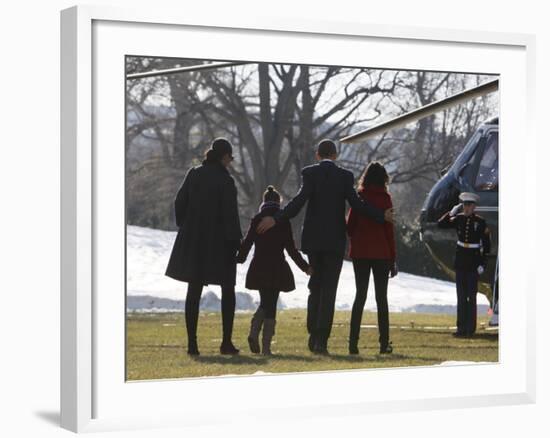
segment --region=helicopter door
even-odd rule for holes
[[[479,164],[479,166],[475,180],[474,187],[476,192],[498,192],[498,150],[499,144],[497,131],[493,131],[488,133],[487,139],[485,145]]]
[[[479,195],[480,199],[478,210],[488,221],[490,226],[497,227],[498,217],[499,153],[499,143],[498,130],[491,130],[486,135],[484,144],[477,159],[477,163],[473,168],[475,169],[472,181],[472,189]]]
[[[476,149],[468,161],[463,165],[458,174],[458,179],[461,186],[461,191],[471,191],[477,193],[480,197],[479,205],[481,210],[488,208],[491,211],[498,210],[498,175],[499,171],[498,166],[499,149],[498,128],[487,132],[482,136],[477,144]]]
[[[473,190],[479,195],[480,199],[479,204],[476,210],[485,220],[490,231],[492,244],[490,253],[488,253],[488,266],[486,271],[481,278],[482,281],[493,285],[493,295],[498,289],[498,270],[496,257],[498,252],[498,205],[499,143],[498,128],[489,130],[485,135],[485,143],[479,154],[477,164],[474,168],[476,169],[472,182]],[[498,296],[493,296],[492,303],[494,307],[493,311],[498,312],[497,308],[498,304]]]

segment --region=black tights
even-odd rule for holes
[[[271,290],[267,290],[259,290],[260,298],[260,303],[259,307],[263,310],[265,318],[271,319],[275,319],[276,315],[278,296],[279,298],[279,291]]]
[[[185,304],[185,318],[188,336],[189,341],[196,340],[200,301],[203,288],[202,283],[189,283],[188,288],[187,296]],[[236,302],[234,286],[221,286],[221,310],[222,316],[223,338],[223,342],[231,341]]]
[[[375,295],[377,306],[377,310],[379,334],[379,341],[382,346],[387,346],[389,339],[389,322],[387,292],[390,264],[388,260],[378,259],[354,259],[353,264],[355,276],[356,288],[356,296],[353,304],[350,328],[350,341],[357,341],[359,337],[360,328],[363,311],[367,297],[367,293],[369,284],[370,272],[373,272],[375,288]]]

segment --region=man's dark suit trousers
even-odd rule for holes
[[[343,253],[339,251],[320,251],[307,253],[309,262],[313,270],[313,274],[310,278],[308,286],[310,291],[308,299],[307,316],[307,328],[310,335],[313,335],[325,343],[328,339],[330,335],[334,314],[337,288],[343,262]]]

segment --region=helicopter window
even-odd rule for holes
[[[470,139],[466,145],[464,149],[459,155],[453,164],[451,168],[455,174],[459,173],[464,170],[465,163],[469,163],[474,159],[475,155],[475,150],[481,136],[479,129]]]
[[[479,167],[475,181],[475,187],[476,191],[494,191],[498,189],[498,148],[499,144],[498,139],[498,133],[494,132],[489,134],[480,162]]]

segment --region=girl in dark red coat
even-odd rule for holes
[[[311,271],[310,267],[295,247],[290,221],[283,221],[261,235],[256,232],[257,225],[264,216],[273,216],[280,208],[281,196],[272,186],[268,186],[264,194],[260,210],[252,220],[246,236],[241,245],[237,258],[237,263],[244,263],[253,244],[255,245],[254,255],[247,273],[245,285],[247,289],[258,290],[260,295],[260,304],[252,318],[248,340],[250,348],[253,353],[260,353],[259,335],[263,325],[261,352],[265,355],[271,355],[271,341],[275,331],[277,302],[280,291],[287,292],[295,289],[294,277],[288,264],[285,259],[284,249],[300,269],[310,275]]]
[[[381,224],[369,218],[358,214],[350,209],[347,220],[347,229],[350,240],[350,258],[352,258],[356,284],[356,295],[353,306],[350,326],[349,349],[349,354],[358,354],[358,342],[362,315],[367,296],[370,275],[373,271],[377,308],[379,333],[380,353],[392,353],[392,347],[389,341],[389,321],[387,291],[389,276],[394,277],[397,273],[395,240],[393,224],[388,222]],[[373,206],[384,210],[393,208],[391,197],[387,189],[389,177],[383,165],[378,162],[370,162],[360,180],[358,194]]]

